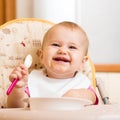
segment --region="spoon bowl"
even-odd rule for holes
[[[25,59],[24,64],[27,68],[31,68],[30,67],[32,63],[32,56],[29,54],[28,54]]]

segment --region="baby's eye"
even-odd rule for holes
[[[61,46],[57,43],[53,43],[52,46],[56,46],[58,47]]]
[[[77,49],[77,47],[73,46],[69,46],[70,49]]]

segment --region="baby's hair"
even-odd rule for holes
[[[64,21],[55,25],[60,25],[65,27],[70,28],[74,30],[74,29],[78,29],[84,33],[85,34],[86,34],[82,28],[77,24],[73,22],[68,21]]]
[[[86,32],[81,28],[83,27],[81,27],[77,24],[73,22],[67,21],[62,21],[64,22],[59,22],[61,23],[56,24],[48,30],[44,36],[42,47],[43,49],[43,45],[48,36],[48,35],[52,29],[53,29],[58,26],[62,26],[68,28],[72,30],[78,30],[84,35],[84,39],[85,43],[84,41],[85,49],[85,56],[86,54],[87,56],[89,43],[88,38]]]

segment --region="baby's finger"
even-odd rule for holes
[[[15,68],[13,72],[19,71],[20,73],[22,70],[22,68],[21,67],[17,67],[16,70]]]
[[[16,87],[19,87],[17,88],[22,87],[27,85],[27,79],[24,79],[22,80],[18,82],[17,81]]]
[[[9,79],[12,83],[13,80],[18,78],[19,77],[15,74],[11,74],[9,77]]]
[[[28,75],[28,69],[24,70],[23,70],[20,72],[24,75]]]
[[[16,74],[16,75],[19,80],[22,79],[23,76],[21,71],[15,71],[14,74]]]
[[[22,63],[19,67],[22,69],[26,70],[28,68],[23,64]]]

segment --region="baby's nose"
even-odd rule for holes
[[[66,54],[67,53],[67,49],[64,47],[60,47],[58,51],[59,54]]]

